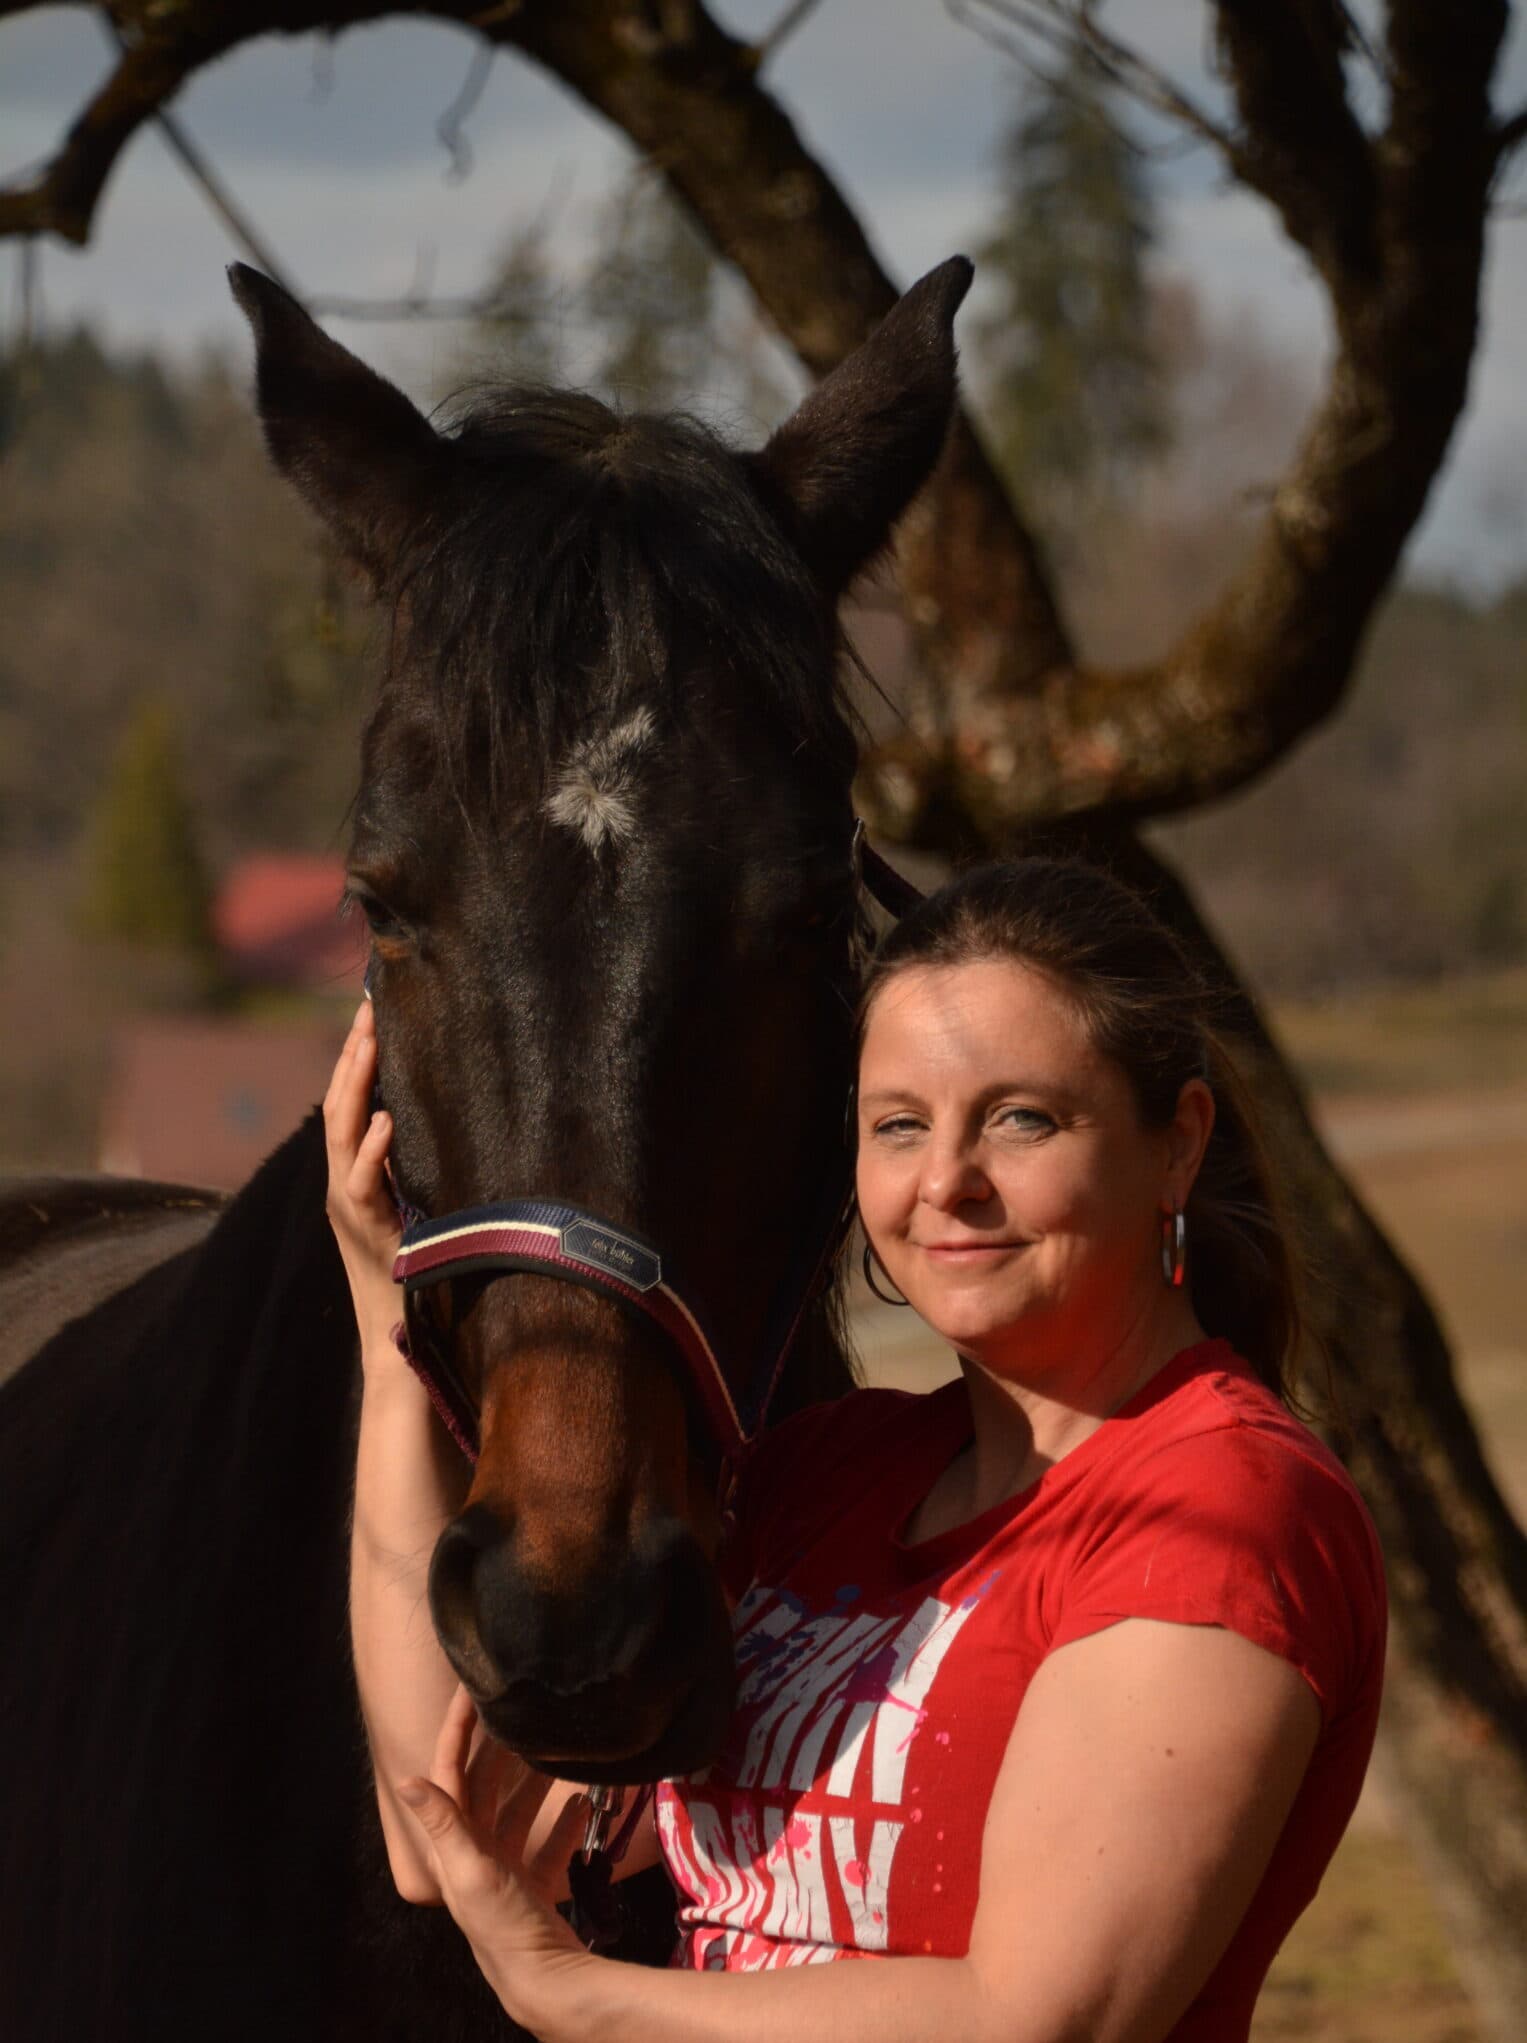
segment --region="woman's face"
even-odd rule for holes
[[[1145,1127],[1125,1071],[1094,1048],[1057,982],[1011,960],[993,960],[952,967],[908,967],[891,978],[875,998],[868,1017],[859,1072],[857,1187],[863,1225],[886,1272],[923,1318],[958,1350],[993,1370],[1098,1365],[1161,1311],[1160,1229],[1163,1214],[1185,1202],[1212,1123],[1212,1099],[1202,1081],[1188,1081],[1171,1128]]]

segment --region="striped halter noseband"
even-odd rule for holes
[[[634,1232],[575,1206],[547,1198],[521,1198],[428,1218],[395,1195],[405,1225],[392,1273],[405,1292],[405,1321],[397,1341],[459,1447],[474,1462],[478,1452],[478,1411],[455,1367],[449,1338],[422,1308],[427,1289],[471,1275],[523,1272],[559,1278],[614,1298],[654,1322],[685,1362],[683,1375],[724,1463],[731,1461],[765,1423],[769,1405],[806,1313],[829,1271],[852,1219],[852,1198],[845,1152],[843,1171],[831,1185],[816,1224],[778,1289],[755,1364],[720,1354],[693,1294],[681,1291],[658,1248]],[[899,917],[922,896],[874,851],[858,824],[851,847],[856,877],[884,908]]]

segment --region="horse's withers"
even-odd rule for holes
[[[587,398],[506,398],[440,435],[394,390],[326,338],[277,287],[243,269],[234,282],[259,339],[260,406],[273,454],[394,607],[393,656],[367,736],[350,874],[374,930],[375,996],[397,1171],[413,1202],[434,1213],[523,1195],[562,1199],[635,1229],[702,1277],[711,1324],[734,1352],[757,1344],[842,1129],[852,1012],[851,738],[835,695],[836,600],[932,467],[953,401],[952,319],[970,278],[959,260],[925,278],[756,456],[736,457],[693,426],[617,417]],[[452,1288],[450,1340],[482,1414],[482,1450],[465,1513],[441,1538],[430,1581],[437,1630],[493,1731],[535,1760],[583,1779],[638,1780],[695,1768],[713,1756],[731,1704],[731,1638],[713,1561],[716,1531],[673,1357],[649,1325],[544,1276],[513,1275]],[[844,1387],[848,1375],[822,1316],[801,1340],[792,1401]]]

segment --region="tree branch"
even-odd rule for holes
[[[1503,161],[1527,139],[1527,106],[1498,124],[1495,133],[1496,160]]]
[[[1372,275],[1377,259],[1375,174],[1369,141],[1350,106],[1342,58],[1354,45],[1350,21],[1339,0],[1296,0],[1270,8],[1261,0],[1213,0],[1219,51],[1240,115],[1235,173],[1274,204],[1292,241],[1307,251],[1333,296],[1361,287]]]
[[[52,233],[78,246],[88,240],[96,208],[120,153],[144,122],[154,117],[194,70],[230,45],[228,40],[210,35],[189,41],[147,42],[125,49],[112,73],[74,121],[60,149],[33,181],[0,191],[0,235]]]

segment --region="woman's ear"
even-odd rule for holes
[[[1203,1160],[1213,1129],[1216,1111],[1212,1090],[1203,1079],[1195,1077],[1186,1081],[1181,1089],[1173,1119],[1168,1130],[1168,1172],[1163,1191],[1163,1211],[1180,1210],[1185,1207]]]

